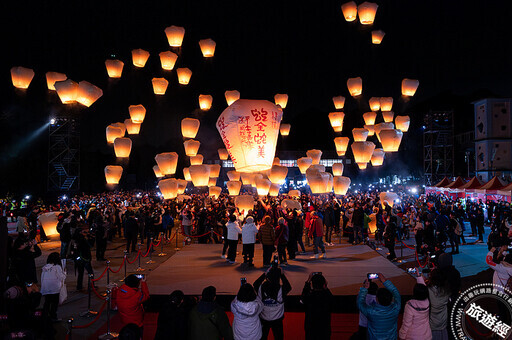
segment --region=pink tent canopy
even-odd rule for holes
[[[501,179],[496,176],[494,176],[491,180],[486,183],[479,188],[475,190],[478,193],[488,195],[493,194],[497,194],[497,191],[505,187],[506,185]]]

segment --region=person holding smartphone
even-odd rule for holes
[[[306,340],[316,340],[331,339],[331,315],[333,296],[329,289],[327,287],[327,281],[321,272],[312,272],[309,276],[303,288],[301,300],[305,307],[305,316],[304,325]]]
[[[113,306],[117,306],[118,311],[120,315],[123,326],[132,323],[136,324],[138,327],[143,328],[144,312],[143,303],[150,298],[149,292],[145,276],[139,279],[134,273],[125,278],[124,284],[113,292],[112,297],[112,302]]]

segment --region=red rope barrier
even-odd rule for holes
[[[424,268],[427,264],[428,260],[427,259],[423,265],[422,266],[419,260],[419,258],[417,252],[415,252],[415,256],[418,264],[421,268]]]
[[[97,297],[103,300],[107,299],[101,295],[97,292],[96,288],[93,282],[91,282],[91,286],[93,291]]]
[[[110,267],[106,267],[102,274],[97,278],[93,279],[90,280],[93,282],[100,280],[102,278],[109,268]]]
[[[158,247],[162,241],[163,237],[163,235],[162,235],[158,243],[156,244],[153,243],[154,248],[155,247]]]
[[[152,247],[150,247],[152,246],[148,247],[148,249],[145,255],[142,255],[142,257],[147,257],[148,256],[150,252]]]
[[[172,237],[165,242],[167,244],[168,244],[173,240],[176,235],[176,233],[173,233]]]
[[[412,250],[416,249],[414,247],[410,247],[402,241],[400,242],[407,248]]]
[[[125,263],[126,259],[126,257],[123,257],[123,260],[119,268],[120,269],[114,270],[116,271],[112,270],[109,266],[109,270],[113,273],[118,273],[122,268]]]
[[[100,310],[96,316],[92,321],[87,324],[84,325],[72,326],[73,329],[81,329],[86,328],[90,326],[96,322],[99,318],[101,315],[107,304],[107,301],[105,301],[102,306]]]
[[[130,264],[136,263],[134,262],[137,260],[141,253],[140,250],[139,250],[136,257],[135,257],[133,261],[131,261],[127,259],[126,261]]]
[[[206,234],[198,235],[187,235],[183,233],[181,234],[184,236],[195,238],[202,237],[207,235],[211,233],[209,232],[204,233]]]

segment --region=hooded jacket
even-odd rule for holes
[[[142,281],[140,289],[130,287],[124,284],[118,289],[115,295],[115,303],[117,306],[123,325],[131,323],[137,324],[139,327],[143,327],[144,311],[142,303],[149,299],[149,291],[146,282]]]
[[[41,294],[44,295],[55,294],[59,294],[62,286],[66,278],[66,274],[63,269],[62,266],[58,265],[51,264],[47,264],[42,268],[41,281]]]
[[[252,222],[247,221],[243,226],[242,229],[242,243],[245,244],[254,244],[256,241],[256,234],[258,233],[258,229],[256,225]]]
[[[415,340],[431,340],[432,338],[431,330],[429,320],[429,299],[423,300],[409,300],[406,304],[404,310],[402,325],[399,332],[400,339]]]
[[[313,215],[312,217],[311,215],[311,226],[309,230],[309,237],[321,237],[324,235],[323,232],[323,222],[321,218],[317,216]]]
[[[235,340],[259,340],[262,336],[262,329],[259,316],[263,308],[263,304],[260,298],[258,296],[254,301],[246,302],[239,302],[236,297],[231,304],[231,310],[234,316],[233,323],[233,334]]]
[[[237,221],[233,222],[229,222],[226,224],[227,232],[227,239],[230,240],[238,240],[238,234],[242,233],[242,231],[239,226]]]
[[[429,293],[430,307],[430,314],[429,318],[430,322],[430,327],[432,331],[439,331],[447,329],[448,311],[448,304],[450,297],[450,293],[438,287],[434,286],[428,286]],[[417,283],[426,284],[422,276],[417,278]]]

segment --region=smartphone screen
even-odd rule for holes
[[[367,277],[369,280],[376,279],[378,278],[378,274],[376,273],[369,273],[368,272]]]

